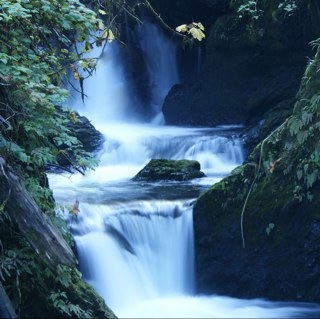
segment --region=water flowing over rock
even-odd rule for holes
[[[196,161],[186,160],[176,160],[157,159],[153,159],[132,179],[135,181],[148,181],[171,180],[175,180],[180,181],[187,180],[204,177],[206,175],[200,171],[200,163]]]

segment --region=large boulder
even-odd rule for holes
[[[319,120],[320,113],[319,94],[320,75],[318,71],[319,52],[305,72],[293,114],[259,144],[253,151],[246,163],[236,169],[227,177],[212,187],[197,200],[194,209],[194,222],[196,259],[197,288],[199,293],[215,293],[247,298],[262,297],[277,300],[288,300],[320,302],[320,291],[318,285],[318,279],[320,275],[320,252],[319,248],[320,236],[320,183],[319,164],[320,152],[319,141],[320,137]]]
[[[83,149],[87,152],[91,152],[89,153],[95,152],[101,149],[104,141],[104,137],[102,133],[95,128],[89,120],[85,116],[81,116],[75,112],[71,112],[71,114],[74,114],[74,119],[68,122],[67,126],[70,130],[71,135],[76,137],[80,141],[83,146]]]
[[[191,179],[204,177],[206,175],[200,171],[200,163],[194,160],[179,160],[157,159],[153,159],[132,179],[135,181],[147,181],[149,182],[165,180],[175,180],[179,181],[186,180],[191,180]]]
[[[69,135],[76,138],[81,144],[83,151],[94,154],[95,153],[102,149],[105,139],[102,133],[95,128],[88,118],[84,116],[80,116],[77,112],[60,108],[61,107],[57,107],[57,112],[63,114],[64,117],[68,119],[66,125],[69,131]],[[75,159],[73,152],[67,152],[67,154],[64,152],[59,152],[57,159],[58,163],[60,167],[65,168],[74,167],[73,163]],[[67,146],[65,145],[59,146],[59,150],[65,150]]]

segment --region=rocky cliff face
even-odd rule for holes
[[[224,294],[247,298],[262,297],[281,300],[320,301],[318,285],[320,253],[319,249],[320,231],[320,217],[319,213],[320,197],[320,149],[319,145],[320,131],[319,127],[320,105],[319,91],[320,77],[318,70],[320,61],[318,53],[305,72],[292,116],[286,120],[257,146],[244,164],[233,171],[231,175],[212,187],[199,198],[194,209],[194,219],[196,254],[197,284],[199,292]]]
[[[207,39],[205,43],[204,61],[199,77],[183,82],[179,87],[175,86],[168,95],[163,106],[163,113],[168,124],[214,125],[224,123],[242,123],[247,124],[253,122],[262,116],[266,111],[295,96],[307,61],[307,56],[312,56],[311,49],[308,43],[319,35],[320,8],[317,1],[311,0],[299,2],[298,7],[295,11],[288,13],[279,8],[280,1],[274,0],[262,3],[260,8],[263,12],[263,16],[257,22],[251,23],[246,16],[239,18],[239,13],[227,11],[221,12],[219,18],[213,18],[211,27],[207,24]],[[214,7],[215,1],[205,2]]]

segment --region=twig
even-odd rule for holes
[[[61,166],[56,164],[47,164],[45,165],[49,167],[53,167],[59,169],[60,169],[67,172],[71,174],[73,174],[73,172],[69,169],[66,167]]]
[[[242,209],[241,216],[241,232],[243,248],[245,248],[244,228],[243,224],[244,216],[245,211],[248,200],[252,192],[253,188],[254,185],[258,177],[260,170],[262,161],[262,157],[263,149],[265,143],[273,134],[279,130],[287,123],[288,119],[286,119],[284,123],[281,124],[278,128],[273,131],[262,141],[260,151],[260,155],[258,167],[254,178],[247,195]]]
[[[186,41],[188,42],[192,42],[192,40],[185,35],[182,34],[173,29],[167,24],[164,21],[159,14],[155,11],[151,5],[148,0],[144,0],[143,6],[144,4],[146,8],[150,10],[150,11],[158,20],[164,27],[166,29],[176,35],[182,38]]]
[[[85,175],[84,171],[83,171],[75,165],[68,155],[64,153],[62,153],[62,155],[72,167],[74,169],[80,173],[81,175]]]
[[[143,23],[137,16],[132,13],[124,6],[121,8],[128,14],[139,24],[143,24]]]
[[[86,97],[88,97],[85,93],[77,89],[67,77],[67,80],[68,82],[71,86],[76,92],[81,94],[81,96]]]

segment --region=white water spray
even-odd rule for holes
[[[115,41],[107,44],[105,47],[94,47],[86,57],[89,58],[97,58],[97,68],[90,77],[86,78],[83,83],[84,95],[84,105],[79,93],[75,96],[72,102],[72,108],[78,110],[95,123],[99,127],[103,127],[107,123],[128,121],[130,118],[130,106],[129,97],[127,96],[128,88],[128,84],[125,78],[124,71],[122,67],[122,62],[119,53],[119,46]]]
[[[78,235],[75,237],[80,258],[80,263],[83,267],[89,281],[104,298],[113,309],[118,310],[148,299],[159,298],[164,295],[172,295],[191,294],[193,290],[193,244],[192,207],[189,202],[171,201],[141,201],[124,204],[116,204],[108,206],[86,205],[81,206],[82,217],[76,228]]]

